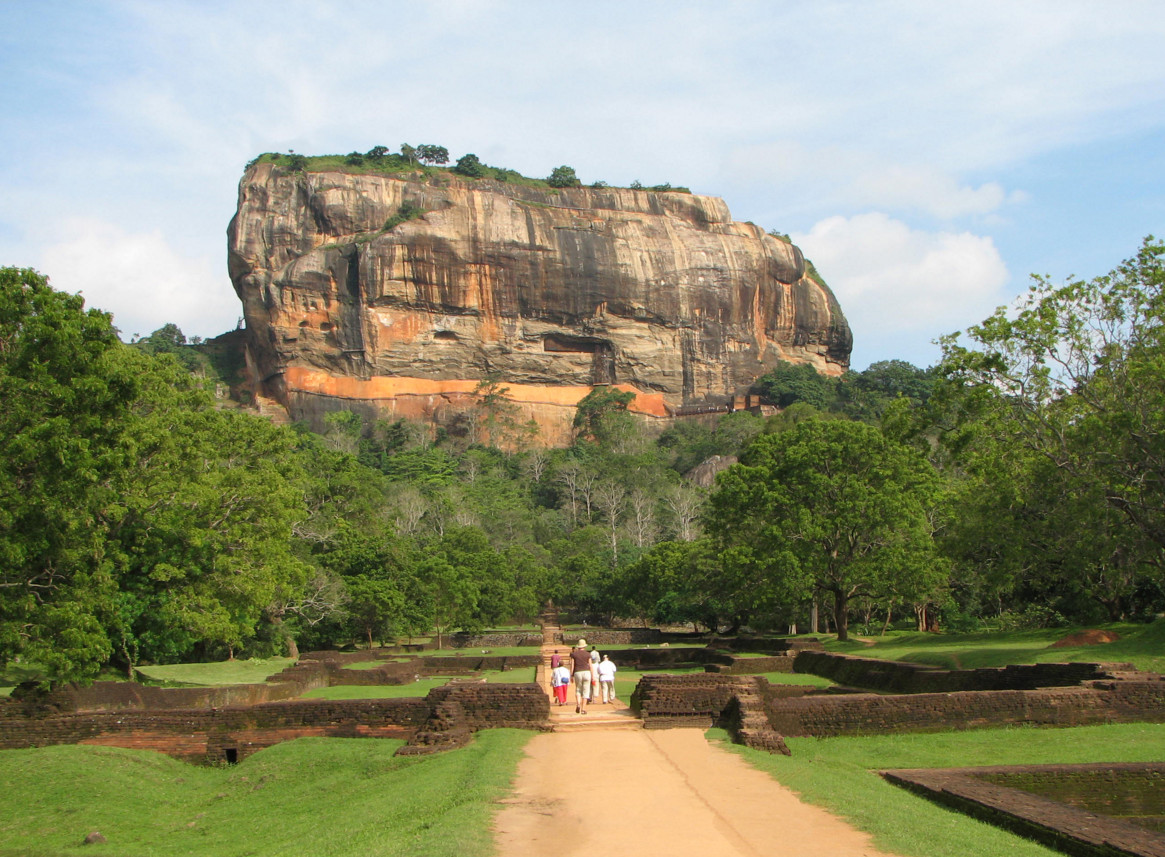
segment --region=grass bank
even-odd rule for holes
[[[432,689],[443,685],[457,678],[481,680],[491,683],[512,684],[535,682],[535,668],[529,667],[503,671],[483,671],[472,676],[459,677],[441,676],[424,678],[402,685],[357,686],[353,685],[340,685],[308,691],[300,698],[317,699],[365,699],[423,697]]]
[[[1116,632],[1121,638],[1113,643],[1085,646],[1051,648],[1052,644],[1082,628],[1062,628],[1016,631],[993,631],[959,634],[931,634],[911,632],[892,632],[883,637],[865,638],[871,642],[851,641],[844,643],[833,641],[826,643],[827,650],[866,657],[921,663],[952,669],[965,669],[1021,664],[1057,662],[1131,662],[1139,669],[1165,674],[1165,618],[1149,624],[1118,623],[1094,627]]]
[[[850,737],[821,739],[787,738],[792,757],[777,756],[727,743],[727,734],[713,729],[709,736],[742,755],[748,762],[798,793],[804,800],[827,809],[874,836],[877,847],[908,857],[1047,857],[1060,853],[941,807],[885,782],[873,771],[894,768],[1106,762],[1140,762],[1165,760],[1165,724],[1127,724],[1056,729],[1017,728],[931,734],[904,734],[856,738]]]
[[[257,658],[209,663],[190,663],[141,667],[136,671],[147,679],[169,683],[196,686],[218,686],[238,684],[261,683],[269,676],[276,674],[295,663],[295,659],[283,657]]]
[[[104,857],[163,857],[195,854],[205,857],[278,854],[287,857],[375,857],[488,855],[491,851],[490,823],[498,801],[508,789],[523,746],[532,733],[505,729],[480,732],[468,747],[428,757],[393,757],[401,742],[383,739],[302,739],[273,746],[229,768],[198,767],[152,752],[79,746],[0,751],[0,780],[9,786],[0,793],[0,857],[55,857],[75,853]],[[81,845],[89,832],[100,831],[106,844]]]

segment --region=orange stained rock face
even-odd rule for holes
[[[433,397],[458,398],[472,395],[480,382],[473,379],[440,380],[397,376],[382,376],[364,380],[348,376],[338,376],[305,367],[289,367],[284,374],[287,391],[366,401],[389,400],[406,397]],[[563,386],[516,384],[504,384],[508,391],[506,397],[516,404],[545,405],[574,408],[594,388],[587,386]],[[616,389],[634,393],[636,397],[629,406],[631,412],[662,418],[670,415],[662,394],[643,392],[621,383]]]

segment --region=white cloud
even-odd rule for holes
[[[739,181],[755,182],[759,178],[791,195],[805,199],[811,198],[824,207],[870,209],[921,213],[944,220],[993,214],[1006,205],[1025,201],[1024,191],[1007,191],[996,181],[977,185],[961,182],[952,174],[932,165],[909,163],[856,148],[833,146],[813,148],[790,141],[741,146],[729,155],[727,169]]]
[[[220,261],[188,257],[174,250],[160,231],[130,232],[102,220],[77,218],[64,222],[57,232],[68,237],[41,250],[39,268],[49,275],[54,288],[70,293],[81,292],[87,305],[113,313],[113,320],[126,340],[136,334],[147,335],[170,321],[179,325],[187,336],[211,337],[233,329],[242,311]]]
[[[917,342],[921,333],[929,340],[979,321],[1009,298],[1003,290],[1010,276],[992,238],[964,232],[929,232],[918,230],[877,211],[849,218],[837,216],[818,221],[807,233],[791,235],[829,283],[849,321],[855,337],[855,367],[866,361],[857,358],[882,359],[893,357],[918,361],[919,356],[900,353],[906,340]],[[861,350],[871,348],[882,353],[870,355]]]

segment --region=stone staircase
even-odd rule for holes
[[[570,644],[560,642],[562,631],[555,612],[548,612],[542,616],[543,643],[541,651],[542,660],[536,671],[536,680],[550,698],[551,714],[551,731],[558,732],[625,730],[643,729],[643,721],[634,715],[625,700],[618,699],[610,703],[591,702],[586,714],[576,714],[574,710],[574,689],[570,688],[567,705],[558,706],[549,683],[552,657],[556,651],[565,659],[569,657]]]

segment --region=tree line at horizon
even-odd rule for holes
[[[1165,246],[1152,239],[1108,276],[1056,285],[1039,278],[1018,305],[943,341],[943,362],[925,370],[892,359],[832,380],[803,365],[781,364],[754,388],[781,409],[769,418],[746,412],[675,423],[654,433],[626,409],[632,394],[599,387],[578,406],[575,441],[566,449],[532,449],[501,378],[482,380],[473,409],[447,428],[331,413],[322,432],[278,425],[213,399],[214,369],[172,324],[127,346],[109,319],[30,269],[0,268],[0,611],[0,662],[37,665],[45,682],[88,679],[111,667],[131,676],[136,665],[361,644],[531,620],[548,598],[590,622],[686,623],[723,632],[805,630],[815,618],[844,639],[852,623],[874,632],[895,622],[958,630],[1151,618],[1165,607],[1165,343],[1162,339]],[[687,477],[712,456],[739,456],[708,490]]]

